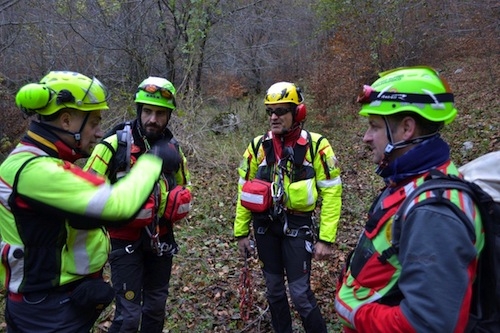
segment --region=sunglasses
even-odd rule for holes
[[[172,92],[162,87],[157,86],[152,84],[148,84],[140,87],[138,88],[149,93],[153,94],[157,92],[160,92],[160,95],[166,99],[168,100],[173,99],[173,95]]]
[[[272,114],[276,114],[277,116],[281,116],[286,114],[292,111],[292,109],[288,108],[275,108],[277,109],[270,108],[266,108],[266,112],[268,116],[272,116]]]

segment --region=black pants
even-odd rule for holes
[[[94,309],[83,309],[74,305],[69,298],[71,293],[62,291],[52,291],[38,292],[15,297],[7,296],[5,316],[7,324],[7,332],[12,333],[34,332],[47,333],[63,332],[88,333],[92,328],[100,313]]]
[[[326,325],[317,306],[316,300],[310,286],[310,282],[312,251],[312,237],[306,233],[311,225],[311,217],[289,215],[288,220],[289,229],[300,231],[294,236],[284,235],[282,223],[263,216],[254,216],[254,229],[258,254],[263,266],[262,267],[267,289],[267,297],[272,317],[272,324],[275,331],[279,333],[284,332],[292,332],[292,323],[285,283],[285,275],[287,280],[290,297],[296,310],[300,315],[306,332],[317,333],[326,332]]]
[[[152,251],[148,235],[144,234],[142,244],[132,253],[119,256],[110,260],[112,284],[116,292],[116,308],[114,320],[108,332],[113,333],[137,332],[140,324],[140,332],[147,333],[161,333],[163,329],[165,316],[165,306],[167,298],[172,266],[172,255],[159,256]],[[111,239],[112,250],[120,250],[132,242],[115,239]],[[167,239],[159,239],[165,241]]]

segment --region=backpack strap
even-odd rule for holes
[[[37,158],[44,157],[51,157],[48,155],[38,155],[31,157],[24,161],[20,168],[17,171],[15,175],[13,184],[12,185],[12,193],[10,197],[9,198],[9,205],[11,205],[14,198],[17,194],[18,180],[19,182],[20,175],[23,169],[32,161]]]
[[[117,146],[116,151],[110,143],[104,140],[99,143],[105,145],[112,154],[109,165],[108,169],[107,176],[111,183],[115,183],[117,180],[117,174],[119,170],[125,170],[127,173],[130,169],[131,149],[132,139],[131,126],[131,122],[126,122],[123,127],[117,127],[120,129],[116,129],[114,133],[109,133],[108,137],[115,134],[117,135]]]
[[[307,144],[303,145],[295,145],[294,150],[294,164],[298,165],[302,165],[308,148],[310,153],[312,163],[318,151],[320,142],[325,138],[321,136],[314,147],[311,135],[309,131],[304,130],[307,134]],[[265,140],[269,137],[269,133],[267,133],[262,136],[256,141],[254,140],[250,143],[255,157],[257,156],[259,148],[263,144],[265,154],[268,165],[275,163],[274,149],[271,140]]]
[[[426,180],[406,197],[394,216],[393,227],[392,233],[393,237],[392,245],[388,249],[384,250],[378,258],[382,263],[386,263],[389,258],[399,253],[399,240],[401,232],[402,224],[407,215],[414,209],[421,206],[430,204],[445,205],[451,209],[455,215],[459,217],[466,227],[470,236],[471,240],[475,241],[475,229],[468,216],[456,205],[444,196],[445,191],[454,189],[465,193],[471,197],[475,203],[479,203],[474,192],[469,185],[457,176],[447,175],[438,170],[433,169]],[[409,208],[413,201],[424,192],[432,192],[434,195],[423,200],[415,204]]]
[[[118,141],[118,145],[116,157],[121,159],[118,161],[122,161],[125,167],[125,171],[127,174],[130,170],[131,164],[130,166],[131,148],[132,142],[131,123],[126,121],[124,128],[116,132]],[[120,156],[123,154],[125,156]]]
[[[254,154],[255,158],[257,156],[258,152],[259,148],[260,150],[260,145],[261,145],[264,138],[267,134],[266,135],[262,135],[257,141],[256,143],[255,140],[252,140],[251,144],[252,150]]]
[[[326,138],[324,136],[320,136],[316,143],[315,147],[313,149],[313,144],[312,140],[311,135],[308,131],[308,141],[311,142],[311,147],[310,151],[311,157],[311,162],[312,164],[314,160],[316,155],[317,155],[321,141]]]

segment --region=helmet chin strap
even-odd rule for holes
[[[83,155],[84,157],[88,157],[89,155],[81,150],[81,133],[83,130],[87,122],[90,115],[90,112],[86,112],[86,114],[78,132],[74,133],[71,133],[73,136],[76,142],[76,147],[73,148],[74,151],[79,154]]]
[[[383,158],[377,167],[376,172],[379,175],[382,171],[382,170],[386,168],[390,162],[390,157],[393,151],[399,149],[406,147],[411,145],[420,143],[428,139],[433,137],[439,133],[437,132],[426,135],[420,136],[409,140],[405,140],[394,143],[392,132],[386,117],[383,117],[384,121],[386,125],[386,134],[389,142],[387,144],[384,150],[384,156]]]
[[[81,133],[87,122],[91,112],[87,112],[78,132],[74,132],[68,131],[58,127],[51,125],[47,123],[40,123],[45,127],[51,129],[52,131],[59,132],[72,135],[75,141],[76,141],[76,146],[72,147],[68,144],[73,150],[76,154],[79,154],[85,157],[88,157],[89,155],[81,150]]]

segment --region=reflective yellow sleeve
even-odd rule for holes
[[[325,138],[320,141],[314,161],[314,167],[316,174],[316,178],[318,189],[322,198],[320,217],[320,230],[319,239],[331,243],[335,242],[341,212],[342,202],[342,184],[340,174],[340,168],[334,152],[327,139]]]
[[[254,144],[250,143],[245,151],[241,162],[238,168],[239,181],[238,182],[238,192],[233,232],[235,237],[247,236],[250,230],[251,212],[241,205],[240,199],[242,186],[246,181],[254,178],[256,174],[258,166],[257,157],[252,148],[259,139],[260,141],[261,135],[253,139]],[[258,150],[262,149],[261,145]]]

